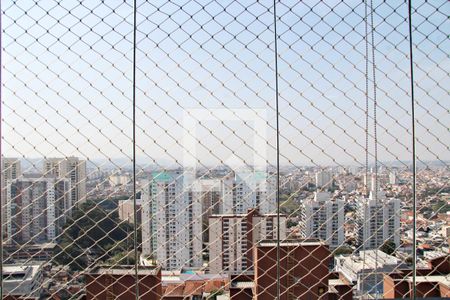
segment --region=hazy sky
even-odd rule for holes
[[[273,16],[272,1],[138,1],[137,82],[137,136],[138,156],[147,162],[182,163],[193,151],[199,165],[243,162],[251,164],[256,155],[268,163],[275,162],[275,88]],[[2,31],[2,155],[36,157],[76,155],[90,159],[132,157],[132,1],[67,1],[2,1]],[[278,4],[280,126],[281,164],[364,164],[365,142],[365,81],[364,4],[360,1],[284,1]],[[414,49],[416,83],[418,155],[423,160],[450,160],[450,76],[450,20],[450,3],[445,0],[427,2],[414,0]],[[407,10],[405,1],[374,1],[375,53],[378,108],[378,140],[379,160],[409,160],[411,147]],[[201,123],[187,131],[185,125],[194,110]],[[186,136],[196,139],[195,151],[186,146]],[[255,149],[255,134],[267,142]],[[255,110],[263,121],[254,120]],[[369,150],[373,153],[373,141],[371,137]],[[369,110],[372,117],[374,107],[370,103]],[[239,119],[247,116],[247,125]],[[370,121],[369,131],[373,134],[373,125]]]

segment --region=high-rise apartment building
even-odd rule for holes
[[[70,190],[70,180],[64,178],[46,177],[29,178],[27,177],[21,177],[14,180],[8,181],[6,192],[6,202],[5,206],[6,220],[5,224],[6,234],[6,242],[14,244],[35,243],[43,243],[53,241],[62,231],[64,225],[71,214],[72,206],[72,202]]]
[[[317,172],[315,175],[315,182],[316,188],[321,189],[326,189],[330,188],[333,182],[333,177],[331,172],[322,170],[322,171]]]
[[[142,197],[142,253],[145,258],[152,258],[165,269],[174,270],[184,267],[200,267],[202,263],[202,219],[201,214],[202,212],[201,203],[193,198],[192,187],[194,175],[188,171],[184,170],[178,171],[153,172],[149,183],[143,184]]]
[[[261,214],[255,209],[250,209],[247,214],[230,214],[212,215],[209,219],[209,265],[211,273],[218,273],[227,272],[234,274],[253,269],[253,254],[252,249],[254,244],[259,241],[265,239],[277,239],[278,226],[277,214]],[[280,215],[280,240],[286,239],[286,215]]]
[[[361,198],[357,203],[356,221],[357,225],[358,244],[366,249],[373,249],[378,248],[384,244],[387,240],[394,242],[398,247],[400,244],[400,200],[394,198],[388,199],[383,191],[378,191],[377,198],[375,198],[375,192],[371,192],[368,198]]]
[[[22,171],[21,162],[18,158],[2,158],[1,161],[2,178],[5,180],[10,180],[15,179],[21,176],[22,175]]]
[[[86,161],[80,159],[76,157],[69,157],[65,158],[49,158],[45,159],[43,166],[43,170],[44,176],[54,177],[61,178],[66,178],[70,179],[71,187],[71,195],[74,205],[79,205],[86,201]]]
[[[137,224],[140,224],[142,215],[141,212],[141,199],[137,198],[136,201],[136,207],[135,207],[133,199],[121,200],[118,201],[118,211],[119,219],[123,221],[126,221],[133,224],[135,223],[134,214],[135,216],[135,209],[136,211],[136,220]]]
[[[213,179],[197,179],[192,186],[192,191],[194,199],[194,202],[201,203],[202,210],[201,214],[202,222],[202,228],[203,244],[207,244],[209,239],[208,231],[209,223],[209,217],[214,214],[221,214],[223,210],[222,199],[222,183],[220,179],[215,178]]]
[[[330,193],[326,192],[316,192],[313,199],[307,199],[302,202],[302,216],[301,220],[303,227],[305,237],[317,239],[323,241],[332,248],[336,248],[342,245],[345,237],[344,228],[344,208],[345,202],[341,199],[332,199]]]
[[[389,183],[392,185],[397,185],[399,182],[398,178],[397,173],[396,171],[393,171],[389,173]]]
[[[370,173],[371,174],[364,174],[363,177],[363,186],[365,189],[366,195],[371,191],[375,189],[375,175]]]
[[[4,228],[6,220],[6,208],[5,203],[6,205],[7,191],[7,183],[15,179],[19,178],[22,174],[21,161],[17,158],[1,158],[1,170],[2,174],[1,185],[1,210],[3,233],[5,237],[6,228]]]
[[[255,208],[259,209],[260,213],[264,214],[275,213],[276,211],[276,176],[267,172],[255,171],[245,171],[241,172],[237,172],[232,176],[225,177],[222,181],[222,188],[223,214],[245,214],[248,209]]]
[[[390,177],[385,174],[381,173],[374,174],[376,173],[370,173],[366,175],[363,175],[363,184],[366,188],[367,194],[376,190],[380,190],[381,189],[388,183],[390,179],[388,178]]]

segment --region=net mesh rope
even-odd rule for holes
[[[408,3],[401,1],[191,1],[101,1],[62,1],[2,1],[1,154],[2,294],[5,299],[157,299],[174,297],[242,299],[327,299],[427,297],[448,297],[449,275],[450,112],[449,1],[414,1],[411,10],[412,36],[408,32]],[[413,204],[410,37],[413,45],[415,115],[416,199]]]

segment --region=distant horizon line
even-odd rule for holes
[[[46,159],[61,158],[61,159],[68,158],[77,158],[85,161],[88,163],[94,164],[100,162],[108,164],[115,164],[114,162],[122,161],[122,165],[124,160],[130,161],[130,167],[132,167],[132,160],[126,157],[104,158],[88,158],[81,156],[48,156],[36,157],[14,156],[8,156],[2,155],[1,159],[17,159],[23,162],[28,163],[33,165],[35,160],[42,161]],[[363,162],[361,164],[357,164],[354,162],[344,162],[340,164],[335,163],[333,164],[325,164],[318,162],[315,164],[299,162],[293,162],[291,163],[280,163],[280,167],[313,167],[317,168],[322,167],[324,168],[329,167],[364,167]],[[143,164],[147,167],[152,166],[172,168],[195,168],[192,166],[188,166],[170,161],[166,159],[153,160],[138,158],[137,160],[137,164]],[[257,165],[243,164],[235,166],[231,166],[226,164],[215,164],[205,163],[195,167],[196,169],[225,167],[228,168],[244,167],[259,168]],[[416,163],[423,165],[437,165],[446,166],[446,162],[450,164],[450,160],[421,160]],[[394,165],[399,164],[408,165],[412,164],[412,160],[378,160],[378,163],[382,163],[384,165]],[[276,166],[276,163],[269,163],[261,167],[269,167]],[[374,166],[374,162],[370,162],[368,166]],[[142,162],[138,161],[140,160],[145,160]]]

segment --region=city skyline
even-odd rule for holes
[[[193,134],[197,139],[198,157],[203,164],[218,164],[217,157],[227,160],[232,149],[241,159],[248,160],[257,150],[240,145],[261,133],[267,142],[267,160],[275,161],[275,93],[270,85],[274,78],[272,6],[262,1],[253,7],[262,16],[243,18],[247,13],[244,6],[233,3],[224,11],[212,3],[205,6],[206,14],[196,14],[195,4],[189,5],[185,10],[197,19],[188,23],[198,30],[184,28],[183,17],[177,15],[162,20],[157,8],[170,9],[162,4],[143,4],[139,14],[136,135],[137,155],[156,161],[173,161],[183,155],[183,135]],[[96,26],[95,17],[71,29],[64,17],[60,22],[37,18],[38,11],[30,11],[27,18],[16,18],[22,7],[18,4],[17,11],[9,10],[3,21],[8,31],[3,35],[4,93],[3,106],[2,151],[8,155],[47,156],[115,157],[132,154],[131,51],[131,5],[117,4],[113,12],[119,16],[118,35],[111,32],[102,40],[103,31],[112,27],[107,17],[102,25]],[[323,9],[310,13],[300,4],[294,5],[280,17],[280,71],[280,140],[281,162],[329,164],[333,163],[364,162],[365,120],[364,5],[356,1],[342,5],[337,0],[327,4],[318,4]],[[396,24],[395,31],[383,36],[375,33],[378,100],[378,158],[383,161],[411,159],[410,114],[408,48],[405,43],[393,44],[398,35],[407,37],[407,27],[398,14],[389,14],[390,7],[383,4],[376,8],[375,25]],[[449,96],[444,87],[450,85],[447,74],[450,67],[447,55],[448,41],[442,29],[427,35],[426,44],[414,39],[416,77],[416,105],[417,141],[418,160],[450,160],[448,129],[450,125],[448,118],[426,118],[427,114],[444,117],[448,110]],[[220,124],[220,114],[214,114],[195,132],[188,132],[182,123],[185,113],[192,109],[215,110],[265,110],[266,129],[254,130],[240,122]],[[434,13],[424,22],[418,15],[414,27],[426,31],[445,25],[444,14]],[[15,35],[29,28],[21,38],[35,40],[37,32],[43,31],[38,43],[32,43],[25,51]],[[147,20],[144,15],[153,15],[162,27],[180,24],[170,36]],[[369,118],[370,150],[373,155],[373,95],[369,94]],[[91,9],[101,14],[112,13],[112,7],[101,5]],[[248,23],[249,28],[233,38],[228,36],[242,26],[240,22]],[[76,40],[75,35],[90,25],[92,33]],[[245,47],[242,43],[256,34],[258,38]],[[235,137],[224,148],[217,140],[227,141],[230,135]],[[39,31],[32,31],[34,18],[39,21]],[[82,9],[72,11],[74,19],[82,16]],[[339,13],[346,15],[346,22],[337,22]],[[74,5],[59,3],[59,8],[64,10]],[[219,13],[213,22],[207,15],[214,12]],[[345,39],[336,39],[332,32],[343,34]],[[189,30],[194,40],[184,42]],[[422,0],[415,5],[428,11]],[[305,32],[302,23],[308,28],[314,27],[314,32]],[[330,40],[316,40],[321,33]],[[440,6],[443,11],[448,8],[443,0]],[[404,4],[399,4],[397,9],[406,11]],[[236,22],[227,22],[228,18],[235,16]],[[333,32],[329,30],[329,23],[335,24]],[[316,17],[322,17],[323,22],[316,22]],[[304,59],[299,59],[299,53],[304,53]],[[347,23],[354,27],[348,32]],[[224,29],[216,34],[218,26]],[[215,150],[212,157],[208,150]]]
[[[1,5],[1,117],[0,297],[6,300],[89,300],[174,299],[197,300],[330,300],[422,298],[450,298],[450,90],[450,1],[359,1],[186,0],[80,1],[60,0],[30,1],[5,0]]]

